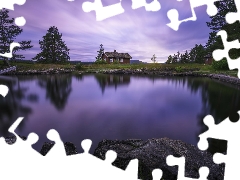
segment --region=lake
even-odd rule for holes
[[[8,129],[18,117],[24,117],[23,121],[17,129],[16,133],[23,136],[28,136],[29,133],[33,132],[37,133],[40,139],[33,147],[39,151],[45,141],[48,141],[46,135],[49,129],[55,129],[59,132],[63,142],[69,141],[74,143],[77,146],[78,152],[82,152],[81,145],[81,141],[87,138],[92,140],[93,144],[90,150],[92,154],[100,141],[104,139],[117,139],[121,140],[130,139],[146,139],[167,137],[173,139],[178,139],[191,144],[197,145],[199,134],[207,130],[202,120],[206,115],[212,114],[217,124],[229,116],[233,122],[239,118],[236,113],[240,108],[240,91],[237,87],[207,78],[185,77],[167,77],[145,76],[113,75],[96,74],[82,75],[59,74],[57,75],[21,76],[0,76],[0,83],[9,86],[9,94],[4,98],[0,96],[0,136],[10,136]],[[224,151],[226,144],[224,141],[210,141],[210,151]]]

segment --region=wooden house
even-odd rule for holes
[[[115,49],[114,52],[104,52],[102,56],[102,59],[106,61],[108,63],[119,62],[121,64],[130,64],[130,59],[132,59],[132,57],[127,53],[118,53]]]
[[[205,64],[207,64],[211,65],[213,62],[213,58],[211,54],[209,54],[205,56],[204,57]]]

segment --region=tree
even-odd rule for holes
[[[104,49],[102,43],[100,46],[100,50],[96,52],[98,52],[97,58],[96,56],[96,60],[101,60],[102,62],[103,58],[102,60],[102,56],[104,53]]]
[[[95,63],[98,64],[106,64],[107,62],[102,59],[102,57],[104,53],[104,49],[102,44],[101,43],[99,51],[97,51],[98,53],[98,55],[97,55]]]
[[[214,16],[210,17],[210,22],[207,22],[207,26],[212,30],[209,35],[209,39],[206,45],[207,51],[208,53],[212,53],[214,50],[219,49],[224,49],[221,37],[216,35],[220,30],[224,30],[227,32],[228,36],[228,41],[232,41],[237,39],[240,40],[240,25],[239,21],[236,21],[236,22],[232,24],[228,24],[226,21],[225,17],[227,13],[232,12],[237,12],[237,9],[234,0],[223,0],[215,2],[215,4],[218,10],[218,13]],[[239,57],[240,55],[240,51],[237,49],[231,49],[229,53],[230,57],[234,59]]]
[[[154,63],[158,62],[156,60],[157,57],[155,55],[155,53],[151,59],[153,62]]]
[[[40,47],[42,51],[33,58],[33,59],[43,63],[62,63],[66,62],[70,60],[69,54],[69,50],[71,49],[68,49],[65,43],[62,39],[62,34],[60,34],[56,26],[51,26],[48,30],[45,36],[43,36],[43,40],[41,41],[39,41]]]
[[[24,50],[24,51],[29,49],[33,47],[31,44],[31,41],[21,41],[20,43],[19,41],[20,47],[15,47],[13,50],[13,55],[11,59],[12,60],[18,60],[16,59],[23,60],[25,57],[22,55],[16,54],[16,52],[20,50]]]
[[[3,10],[0,10],[0,53],[3,54],[10,51],[9,50],[10,44],[14,42],[17,36],[21,34],[23,31],[21,28],[15,25],[14,20],[13,18],[9,18],[9,11],[5,9],[1,9]],[[33,47],[31,44],[31,41],[21,41],[20,43],[19,41],[20,47],[15,47],[12,53],[13,55],[12,60],[19,58],[23,60],[24,56],[15,54],[17,51],[22,50],[27,50]],[[8,58],[0,56],[0,59],[4,60],[4,64],[9,66]]]
[[[203,45],[199,44],[201,45],[196,44],[194,48],[192,48],[189,54],[190,54],[190,58],[192,62],[199,63],[205,63],[204,58],[204,57],[206,54],[206,50]]]
[[[164,63],[169,64],[173,63],[173,58],[170,54],[168,57],[168,60]]]

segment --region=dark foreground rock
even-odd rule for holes
[[[64,144],[65,150],[67,155],[71,155],[78,154],[76,146],[73,143],[69,142],[65,142]],[[53,147],[55,143],[53,142],[45,142],[42,147],[40,151],[40,155],[41,153],[44,157],[48,152],[52,147]],[[7,144],[11,144],[10,145],[15,143],[16,141],[16,137],[14,136],[10,136],[12,137],[6,137],[5,140]],[[27,138],[23,136],[19,136],[24,140],[28,139]]]
[[[105,155],[108,150],[114,150],[117,154],[117,159],[112,163],[117,167],[125,170],[131,160],[137,158],[139,161],[139,165],[138,178],[145,180],[152,180],[152,174],[151,174],[154,169],[159,168],[163,171],[163,175],[162,179],[167,180],[173,180],[177,179],[178,171],[178,166],[168,166],[166,163],[166,158],[168,155],[172,155],[176,157],[180,157],[184,156],[186,161],[185,168],[185,176],[188,177],[197,179],[199,176],[198,171],[200,167],[205,166],[209,168],[210,172],[207,180],[224,180],[224,164],[218,165],[213,162],[213,155],[206,151],[200,151],[196,146],[189,144],[183,142],[179,140],[172,140],[168,138],[162,138],[160,139],[151,139],[146,141],[140,140],[104,140],[100,142],[94,153],[95,156],[101,159],[105,159]],[[68,155],[78,154],[77,150],[74,144],[69,142],[64,143],[67,156]],[[40,152],[44,157],[49,150],[53,147],[54,143],[50,142],[45,142]],[[16,141],[16,137],[6,137],[5,139],[8,144],[12,144]],[[22,140],[26,140],[26,137],[21,136]]]
[[[64,144],[65,150],[67,155],[71,155],[78,154],[76,147],[73,143],[69,142],[65,142]],[[52,147],[53,147],[55,143],[51,142],[45,142],[44,145],[43,145],[41,150],[40,151],[40,155],[41,153],[44,157],[48,152]]]
[[[105,153],[109,150],[114,150],[118,154],[116,161],[112,164],[122,169],[125,169],[131,160],[137,158],[139,161],[139,170],[138,174],[140,179],[147,180],[152,179],[152,170],[159,168],[163,170],[163,179],[172,180],[177,179],[178,170],[178,166],[168,166],[166,163],[166,158],[168,155],[172,155],[176,157],[184,156],[186,161],[185,172],[185,177],[195,178],[199,178],[198,171],[200,167],[205,166],[209,168],[210,172],[208,178],[210,180],[224,180],[224,165],[218,165],[213,162],[213,156],[209,153],[205,151],[200,151],[196,146],[185,143],[179,140],[173,140],[166,138],[160,139],[153,139],[145,141],[141,140],[104,140],[100,142],[94,153],[95,156],[101,159],[105,159]]]

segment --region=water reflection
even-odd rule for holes
[[[9,91],[6,97],[4,99],[1,95],[0,98],[0,136],[9,136],[12,134],[9,134],[8,129],[14,122],[18,117],[24,117],[25,121],[19,125],[19,129],[23,129],[25,124],[28,119],[28,117],[32,112],[32,110],[30,106],[25,104],[26,101],[30,101],[35,103],[38,102],[38,97],[36,94],[32,93],[28,93],[29,86],[25,86],[21,83],[23,82],[21,78],[4,76],[0,76],[0,84],[7,85],[9,89]]]
[[[170,82],[183,87],[187,84],[188,89],[194,94],[201,93],[202,105],[201,112],[196,116],[199,124],[200,129],[196,135],[197,142],[199,140],[198,135],[208,130],[208,127],[203,123],[203,119],[206,115],[210,114],[214,117],[216,125],[218,124],[228,117],[234,122],[238,121],[239,116],[235,116],[240,109],[240,89],[235,86],[220,82],[216,80],[212,80],[207,78],[190,78],[184,77],[186,78],[167,78],[169,83]],[[209,138],[209,151],[213,153],[218,152],[226,152],[227,141],[223,140],[217,140]],[[155,79],[157,77],[151,77]]]
[[[101,74],[97,74],[96,73],[95,78],[97,81],[101,89],[103,95],[104,94],[105,88],[108,87],[114,87],[115,89],[116,90],[118,86],[128,85],[130,82],[130,76],[126,75],[111,75]]]
[[[9,126],[20,116],[25,117],[28,121],[24,120],[21,125],[17,130],[18,134],[26,136],[31,132],[35,132],[40,136],[39,145],[35,148],[39,150],[46,139],[46,134],[48,130],[54,128],[60,133],[63,141],[70,141],[76,144],[79,152],[82,151],[80,144],[83,139],[89,138],[93,140],[92,153],[98,142],[104,139],[126,139],[135,138],[144,139],[168,137],[174,139],[179,139],[192,144],[197,144],[198,140],[198,135],[207,130],[207,128],[203,122],[203,118],[209,114],[213,115],[217,124],[229,116],[233,116],[240,108],[240,92],[238,88],[206,78],[184,77],[129,76],[127,75],[106,75],[102,74],[86,75],[76,75],[72,76],[68,74],[57,75],[25,76],[14,77],[6,76],[0,80],[0,84],[4,84],[8,86],[10,91],[6,98],[0,97],[0,127],[1,135],[6,134]],[[210,152],[218,151],[223,152],[227,142],[210,140]]]
[[[42,88],[46,89],[46,99],[49,99],[52,104],[54,105],[57,110],[62,111],[65,107],[69,96],[72,90],[71,84],[72,82],[72,76],[69,74],[61,75],[63,74],[58,74],[56,75],[51,75],[43,76],[39,76],[38,81],[39,86]]]

